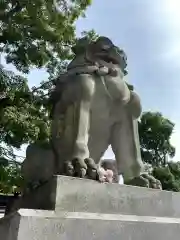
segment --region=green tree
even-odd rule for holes
[[[21,72],[28,73],[31,67],[40,67],[44,66],[48,71],[50,76],[48,82],[42,82],[40,86],[29,89],[27,79],[21,76],[8,71],[0,65],[0,143],[5,143],[6,145],[19,148],[22,144],[37,140],[42,140],[47,139],[49,126],[47,103],[48,93],[53,85],[53,80],[61,72],[65,70],[67,63],[73,56],[70,50],[76,40],[74,23],[79,16],[83,15],[86,8],[91,4],[91,0],[79,1],[81,0],[69,1],[57,1],[52,0],[48,1],[42,0],[11,0],[7,1],[0,1],[0,23],[1,27],[0,34],[0,52],[3,53],[8,63],[12,63]],[[93,35],[93,31],[89,34]]]
[[[49,135],[49,126],[50,124],[48,114],[49,109],[47,103],[48,93],[53,86],[55,77],[66,69],[67,62],[73,57],[71,50],[72,45],[76,42],[75,27],[75,22],[78,17],[83,15],[87,7],[91,4],[90,0],[81,1],[81,0],[70,1],[60,0],[52,0],[48,1],[42,0],[5,0],[0,2],[0,52],[1,56],[5,57],[7,63],[11,63],[22,73],[28,73],[32,67],[40,68],[45,67],[49,74],[49,78],[47,82],[42,82],[39,87],[29,88],[27,79],[20,74],[18,75],[6,70],[1,64],[0,67],[0,176],[1,190],[3,182],[4,187],[4,191],[17,179],[21,179],[19,175],[19,166],[16,162],[16,157],[13,152],[13,148],[20,148],[22,144],[27,144],[34,141],[38,141],[42,142],[47,140]]]
[[[0,193],[13,193],[17,191],[21,191],[22,186],[23,182],[22,176],[21,175],[21,171],[20,164],[16,162],[12,162],[14,163],[11,163],[6,166],[0,164]]]
[[[164,190],[179,192],[180,190],[180,162],[170,162],[164,167],[155,167],[152,172],[153,176],[161,181],[163,189]]]
[[[75,26],[74,24],[78,17],[83,15],[87,7],[91,4],[91,0],[74,0],[70,1],[62,0],[8,0],[0,0],[0,24],[1,28],[0,33],[0,52],[5,54],[7,62],[15,65],[18,70],[27,73],[31,67],[41,67],[49,63],[55,59],[67,60],[71,56],[70,47],[74,43],[76,38],[75,33]]]
[[[170,140],[170,138],[173,132],[174,126],[174,124],[168,119],[163,117],[161,113],[155,112],[156,113],[150,112],[145,112],[142,116],[139,123],[139,130],[141,149],[142,157],[144,161],[145,162],[150,164],[153,166],[165,166],[169,157],[174,157],[175,153],[175,148],[171,145]]]
[[[48,139],[49,129],[49,119],[46,113],[46,110],[43,106],[43,100],[40,95],[34,93],[30,90],[28,86],[27,79],[21,76],[16,75],[12,72],[6,70],[0,65],[0,90],[1,94],[0,103],[0,191],[6,192],[9,191],[11,192],[13,186],[17,186],[17,182],[21,180],[20,173],[20,166],[17,161],[17,157],[14,153],[13,148],[19,149],[22,144],[29,143],[35,141],[45,141]]]
[[[47,138],[48,132],[48,116],[46,115],[46,111],[42,106],[43,102],[40,96],[35,94],[29,89],[27,79],[21,76],[16,75],[11,72],[7,71],[0,65],[0,89],[2,93],[0,101],[0,143],[4,143],[8,146],[19,148],[23,144],[38,139],[42,139]]]

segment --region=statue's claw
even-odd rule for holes
[[[75,173],[74,168],[74,166],[73,166],[71,161],[67,161],[69,162],[65,162],[64,166],[64,170],[65,174],[67,174],[69,176],[74,176],[74,171]]]
[[[149,188],[149,181],[141,176],[137,177],[136,177],[132,179],[125,182],[126,185],[130,185],[134,186],[145,187]]]
[[[79,158],[74,158],[72,161],[73,167],[74,165],[74,169],[75,173],[74,171],[75,177],[77,177],[84,178],[86,174],[87,170],[87,166],[84,160]]]
[[[107,182],[112,183],[113,181],[113,171],[109,169],[105,170],[104,168],[98,168],[93,159],[91,158],[82,159],[78,158],[75,158],[71,161],[65,162],[65,166],[64,170],[65,170],[63,174],[70,176],[84,178],[86,178],[99,181],[100,183]]]
[[[149,182],[149,188],[158,189],[162,190],[162,185],[160,181],[151,175],[145,174],[140,175],[145,179],[147,179]]]
[[[63,174],[65,175],[77,177],[83,178],[87,178],[95,180],[99,179],[98,178],[97,167],[93,159],[89,158],[83,159],[85,160],[78,158],[74,158],[73,160],[65,162],[64,167],[64,169]]]
[[[86,174],[86,169],[84,168],[80,168],[79,171],[78,171],[76,176],[80,177],[81,178],[85,178]]]
[[[86,157],[85,162],[87,166],[87,174],[88,178],[95,180],[97,179],[97,166],[92,158],[87,158]]]
[[[149,188],[158,189],[162,190],[162,186],[160,181],[156,179],[152,176],[147,174],[141,174],[140,176],[125,182],[126,185],[130,185],[135,186],[145,187]]]

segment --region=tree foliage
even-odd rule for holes
[[[66,60],[71,56],[70,47],[75,42],[75,27],[74,23],[77,18],[83,14],[87,6],[91,4],[90,0],[81,1],[81,0],[70,1],[62,0],[11,0],[0,0],[0,24],[1,28],[0,33],[0,52],[5,53],[7,62],[15,65],[18,70],[27,73],[32,66],[41,67],[57,58],[62,60]]]
[[[0,142],[4,142],[6,145],[14,147],[19,148],[22,144],[30,142],[37,139],[43,139],[47,137],[48,121],[48,116],[46,115],[46,111],[43,107],[43,102],[40,95],[35,94],[29,89],[27,79],[21,76],[16,75],[10,71],[6,71],[1,65],[0,68],[0,89],[3,94],[0,100]]]
[[[167,118],[163,117],[161,113],[145,112],[142,116],[140,120],[139,127],[140,140],[142,157],[144,162],[148,164],[151,169],[151,172],[153,176],[161,181],[164,190],[180,192],[180,162],[176,162],[168,161],[170,156],[170,158],[174,157],[175,153],[175,148],[171,145],[170,141],[174,128],[174,124]]]
[[[139,123],[139,130],[141,149],[143,161],[154,166],[161,166],[161,165],[165,166],[168,160],[168,157],[174,157],[175,153],[175,148],[171,145],[170,140],[172,133],[173,133],[174,125],[170,120],[162,116],[162,114],[157,112],[145,112],[142,116]]]
[[[5,182],[11,183],[15,176],[19,178],[18,172],[19,166],[16,162],[16,157],[13,152],[13,148],[20,148],[22,144],[37,141],[45,142],[48,138],[49,130],[48,106],[47,103],[48,93],[53,86],[53,80],[59,73],[64,71],[69,60],[73,57],[71,49],[76,40],[75,27],[75,22],[78,17],[83,15],[86,8],[91,4],[91,0],[77,0],[73,1],[59,0],[52,0],[48,1],[42,0],[2,0],[0,3],[0,55],[5,57],[7,63],[12,63],[20,73],[28,73],[32,67],[40,68],[45,67],[49,74],[49,81],[42,82],[39,87],[29,88],[27,79],[20,74],[18,75],[5,69],[1,64],[0,67],[0,169],[0,185],[6,186]]]
[[[27,79],[19,75],[15,75],[14,73],[6,70],[0,65],[0,90],[1,94],[0,99],[0,191],[7,192],[12,191],[13,187],[18,185],[21,179],[20,172],[20,166],[17,162],[17,157],[14,153],[13,148],[20,148],[22,144],[29,143],[35,141],[44,141],[48,138],[49,130],[49,119],[47,115],[47,112],[43,105],[44,98],[41,98],[41,94],[35,94],[29,89]]]
[[[155,177],[161,181],[163,189],[165,190],[179,192],[180,190],[180,162],[170,162],[164,167],[155,167],[152,172],[152,173],[154,176]]]
[[[15,163],[8,164],[8,166],[5,166],[0,164],[0,193],[13,193],[17,191],[20,191],[23,183],[23,180],[21,175],[21,171],[20,164],[13,162]]]

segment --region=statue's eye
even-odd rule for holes
[[[104,45],[104,48],[107,49],[111,48],[113,46],[108,45]]]
[[[106,53],[107,55],[108,51],[107,49],[103,49],[102,47],[101,51],[102,53]]]
[[[102,48],[102,50],[106,51],[110,49],[110,46],[108,45],[103,45]]]

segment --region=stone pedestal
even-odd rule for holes
[[[14,212],[5,217],[0,220],[0,239],[7,240],[61,240],[75,240],[73,239],[100,240],[108,239],[117,240],[121,239],[144,240],[150,240],[154,239],[163,240],[179,240],[180,232],[180,194],[176,193],[149,189],[128,186],[115,184],[101,184],[94,181],[61,176],[54,176],[53,178],[30,195],[23,198],[14,205]]]

